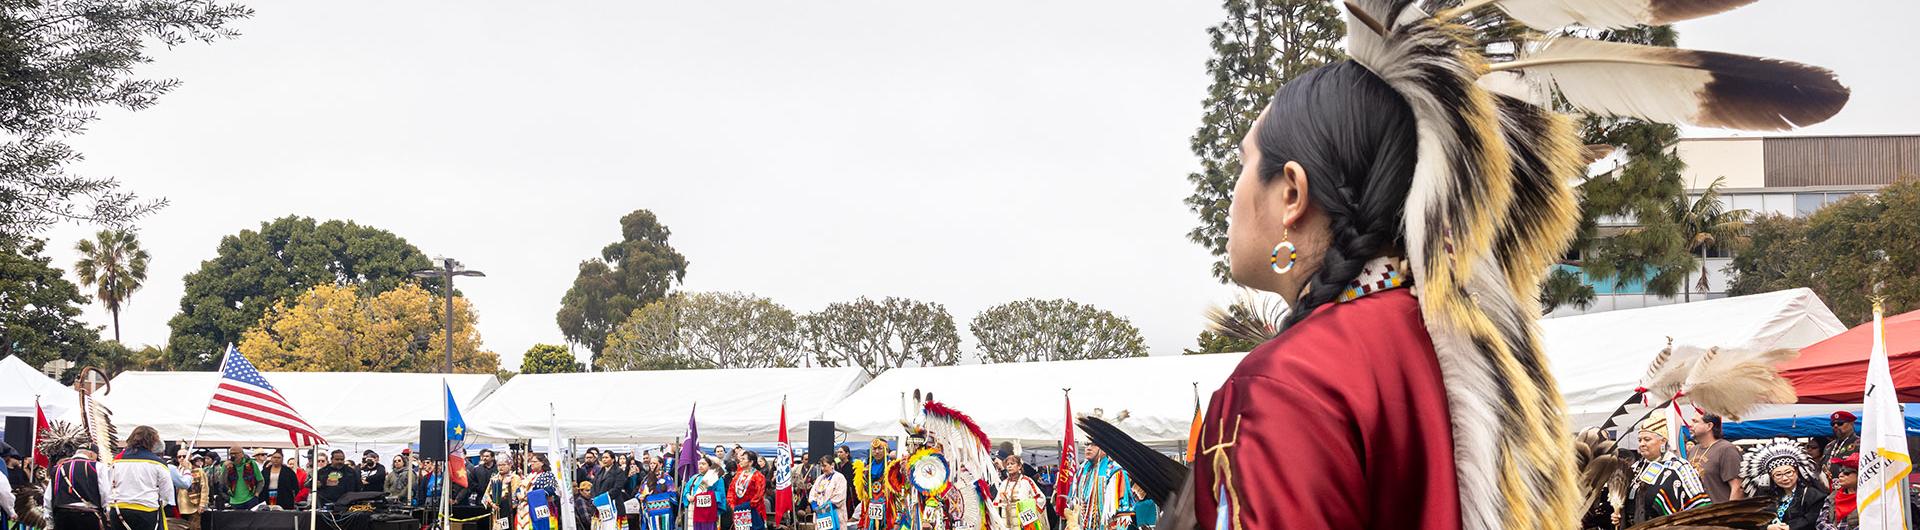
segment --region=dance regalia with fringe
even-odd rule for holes
[[[1627,498],[1627,519],[1630,524],[1637,524],[1655,518],[1707,505],[1711,502],[1699,476],[1692,464],[1676,455],[1669,454],[1657,461],[1643,461],[1635,466],[1633,482]]]
[[[1249,354],[1212,399],[1203,421],[1199,451],[1182,494],[1197,522],[1169,511],[1161,525],[1233,529],[1314,528],[1566,529],[1576,526],[1584,509],[1565,407],[1540,342],[1538,288],[1573,236],[1581,213],[1569,183],[1583,179],[1587,163],[1573,120],[1551,109],[1569,107],[1591,115],[1632,117],[1662,123],[1749,130],[1779,130],[1821,122],[1842,109],[1850,93],[1827,70],[1784,61],[1581,39],[1592,30],[1565,31],[1566,27],[1615,28],[1668,23],[1724,12],[1753,0],[1349,0],[1347,6],[1348,55],[1404,99],[1414,119],[1414,170],[1401,221],[1406,286],[1322,306]],[[1501,53],[1513,60],[1493,63],[1485,53]]]

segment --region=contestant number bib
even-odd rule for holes
[[[1032,501],[1023,500],[1016,504],[1017,516],[1021,527],[1029,527],[1035,525],[1039,519],[1039,515]]]
[[[694,505],[698,508],[708,508],[713,506],[714,502],[714,496],[710,493],[702,493],[694,497]]]

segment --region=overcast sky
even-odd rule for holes
[[[160,51],[143,73],[185,82],[151,109],[134,113],[110,110],[76,144],[89,156],[81,171],[118,176],[128,189],[173,203],[139,225],[153,259],[147,286],[133,297],[121,316],[128,345],[164,344],[183,289],[180,278],[213,256],[219,238],[288,214],[355,221],[397,233],[431,256],[453,256],[490,276],[458,284],[477,306],[484,343],[512,370],[528,345],[563,342],[553,316],[578,264],[618,237],[618,217],[637,208],[651,209],[673,230],[672,244],[691,260],[685,289],[754,292],[802,312],[861,296],[902,296],[944,303],[962,329],[980,309],[1021,298],[1070,298],[1116,312],[1140,327],[1153,354],[1175,354],[1194,343],[1206,307],[1233,294],[1208,276],[1209,255],[1184,237],[1196,220],[1182,205],[1196,162],[1188,147],[1208,81],[1206,29],[1224,16],[1215,1],[484,2],[257,1],[240,39]],[[1889,0],[1828,2],[1768,0],[1735,13],[1680,26],[1683,46],[1794,59],[1833,68],[1855,92],[1850,107],[1809,134],[1920,133],[1909,24],[1920,17],[1920,2]],[[47,232],[58,265],[71,269],[73,243],[96,228],[68,224]],[[95,305],[86,318],[103,326],[111,320]]]

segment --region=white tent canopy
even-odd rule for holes
[[[0,360],[0,417],[13,416],[33,417],[35,413],[35,397],[50,420],[66,418],[68,413],[79,408],[78,393],[40,372],[15,356],[8,356]]]
[[[1545,350],[1576,429],[1598,425],[1632,393],[1653,358],[1666,347],[1669,336],[1675,346],[1748,350],[1804,347],[1847,330],[1811,290],[1800,288],[1753,295],[1540,320]],[[1630,423],[1638,416],[1621,419]]]
[[[861,436],[889,436],[901,434],[902,394],[909,396],[917,389],[972,417],[995,442],[1017,440],[1024,444],[1057,445],[1064,434],[1065,412],[1062,388],[1071,388],[1072,404],[1077,415],[1091,414],[1098,408],[1109,419],[1126,410],[1129,417],[1118,425],[1142,442],[1164,444],[1186,441],[1194,413],[1195,383],[1203,400],[1219,387],[1246,354],[1213,354],[1113,359],[904,368],[889,369],[828,412],[827,418],[836,422],[836,429]]]
[[[791,441],[805,441],[809,419],[818,419],[825,410],[855,390],[868,379],[859,368],[758,368],[754,369],[639,371],[521,375],[514,377],[480,405],[464,416],[476,437],[496,440],[545,439],[549,436],[550,412],[557,420],[563,437],[586,443],[658,443],[675,441],[686,434],[689,413],[697,406],[699,439],[702,444],[775,441],[781,403],[785,397],[789,436]]]
[[[419,441],[419,421],[442,419],[444,404],[443,379],[450,388],[457,402],[470,409],[501,385],[495,376],[488,374],[358,373],[346,372],[265,372],[264,377],[330,443],[337,446],[358,443],[406,443]],[[215,372],[134,372],[125,372],[112,379],[110,391],[102,400],[113,412],[113,421],[123,434],[136,425],[153,426],[165,440],[188,440],[194,436],[198,425],[198,446],[244,443],[249,446],[289,444],[286,431],[222,414],[205,413],[219,375]]]

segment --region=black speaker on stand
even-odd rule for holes
[[[34,417],[9,416],[5,418],[4,427],[5,435],[4,442],[23,455],[29,456],[33,454],[32,442],[34,435]]]
[[[834,454],[835,425],[832,421],[816,421],[809,421],[807,461],[816,462],[822,457]]]
[[[421,459],[444,462],[446,458],[445,425],[444,420],[422,420],[420,424],[419,454]]]

